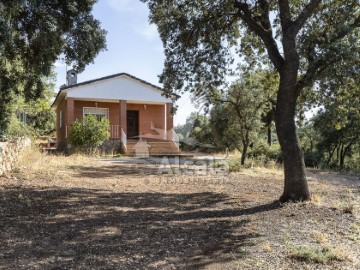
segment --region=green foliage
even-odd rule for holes
[[[340,169],[346,169],[347,165],[347,161],[354,163],[351,159],[356,158],[356,154],[355,150],[359,148],[360,128],[360,114],[359,110],[360,104],[360,80],[358,76],[354,77],[343,77],[341,79],[342,84],[337,86],[332,84],[325,86],[323,90],[328,91],[329,97],[323,100],[323,107],[313,119],[314,124],[314,128],[318,135],[318,142],[316,146],[318,151],[322,154],[322,161],[329,167],[336,167]]]
[[[198,113],[193,112],[187,119],[185,124],[180,126],[175,127],[174,129],[177,133],[180,139],[180,145],[182,150],[195,150],[197,149],[204,152],[213,152],[219,150],[216,146],[216,142],[214,137],[212,128],[210,127],[209,116]]]
[[[149,21],[157,25],[164,46],[165,64],[160,79],[169,95],[183,91],[189,91],[198,97],[202,97],[205,104],[209,105],[215,96],[222,95],[226,86],[226,80],[240,69],[242,73],[269,66],[278,73],[280,82],[277,90],[275,117],[277,136],[283,152],[285,175],[284,194],[280,197],[281,201],[311,199],[306,179],[304,162],[298,139],[295,118],[298,104],[304,104],[309,97],[314,98],[307,91],[311,90],[313,85],[319,85],[324,78],[337,77],[351,67],[353,74],[359,74],[360,54],[359,38],[360,34],[360,15],[358,0],[332,0],[326,1],[314,0],[280,1],[202,0],[194,1],[172,0],[141,0],[147,3],[150,10]],[[240,61],[235,64],[235,59]]]
[[[28,118],[28,124],[33,127],[37,134],[42,135],[48,135],[52,134],[55,130],[55,113],[52,109],[49,100],[47,100],[43,98],[38,98],[37,100],[29,102],[30,106],[32,106],[33,109],[29,111]]]
[[[10,118],[10,122],[7,133],[5,138],[8,140],[17,139],[15,138],[22,137],[28,137],[32,138],[35,134],[35,132],[31,127],[20,121],[16,115],[17,114],[12,114]]]
[[[256,160],[260,163],[265,166],[268,164],[273,162],[278,163],[282,163],[283,159],[280,146],[278,143],[275,143],[270,146],[263,140],[258,140],[249,151],[248,155],[250,156],[248,157]]]
[[[10,103],[15,96],[23,96],[26,101],[35,100],[41,96],[45,88],[43,78],[51,75],[53,65],[59,56],[63,57],[66,63],[73,66],[79,72],[83,70],[87,64],[91,63],[97,54],[106,47],[105,42],[106,33],[100,26],[100,22],[92,17],[91,10],[95,0],[43,1],[26,1],[2,1],[0,7],[0,111],[0,137],[5,134],[8,126],[11,113]]]
[[[84,151],[90,153],[92,152],[106,140],[110,138],[109,127],[110,124],[108,119],[103,118],[99,121],[94,117],[92,115],[88,115],[81,119],[74,121],[71,127],[70,134],[71,141],[73,145],[79,149],[80,151]]]
[[[179,125],[175,127],[174,126],[174,131],[177,133],[181,140],[182,140],[189,137],[194,125],[194,123],[199,113],[193,112],[190,114],[191,115],[187,117],[186,122],[184,125]]]
[[[315,1],[310,5],[306,0],[284,2],[268,1],[235,1],[231,0],[219,1],[202,0],[187,2],[180,0],[169,1],[163,0],[141,0],[147,3],[150,10],[150,21],[157,25],[164,45],[166,58],[161,80],[166,91],[171,92],[186,90],[198,95],[210,96],[212,92],[216,92],[223,86],[228,75],[232,75],[234,70],[231,65],[235,60],[234,50],[241,60],[240,67],[243,70],[252,70],[256,67],[271,64],[279,71],[286,60],[280,55],[284,53],[283,48],[289,45],[284,37],[284,30],[294,30],[294,40],[291,44],[296,46],[296,50],[299,57],[298,78],[300,87],[311,86],[313,82],[331,74],[341,74],[346,66],[352,66],[358,70],[359,58],[360,49],[358,45],[360,21],[359,17],[358,0],[344,1],[333,0],[327,1]],[[285,36],[290,41],[292,36]],[[284,43],[278,48],[277,44]]]
[[[264,125],[268,126],[272,124],[272,119],[265,119],[268,121],[262,121],[264,115],[270,115],[273,111],[273,101],[278,82],[276,74],[263,70],[259,70],[256,72],[243,74],[242,78],[231,85],[228,91],[223,95],[218,97],[214,96],[212,98],[214,106],[211,112],[211,126],[216,138],[216,143],[231,150],[236,149],[242,152],[242,164],[244,164],[247,155],[248,147],[253,144],[258,140],[259,134]]]
[[[320,135],[314,128],[313,121],[308,121],[310,122],[305,122],[304,125],[299,128],[299,136],[302,148],[304,153],[304,157],[305,163],[307,167],[318,167],[320,164],[322,158],[317,148],[317,144],[318,144],[320,139]]]
[[[240,159],[230,159],[228,160],[229,172],[239,172],[243,169],[243,165],[242,167]]]
[[[44,88],[42,93],[40,97],[34,100],[25,101],[21,95],[17,96],[10,105],[11,105],[12,113],[18,116],[22,115],[25,116],[26,120],[25,126],[29,129],[33,130],[34,135],[38,136],[47,135],[54,133],[55,129],[55,113],[51,107],[53,101],[54,93],[54,88],[53,77],[46,78],[48,79],[43,79]]]

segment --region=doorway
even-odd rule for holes
[[[127,113],[127,136],[128,138],[137,137],[139,136],[139,111],[132,110],[128,110]]]

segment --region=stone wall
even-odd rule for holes
[[[9,142],[0,142],[0,176],[5,174],[9,172],[15,168],[20,157],[24,149],[31,144],[31,140],[28,138],[19,138],[19,139]]]

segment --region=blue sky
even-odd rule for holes
[[[154,84],[161,86],[158,81],[158,76],[161,72],[163,68],[164,56],[162,44],[155,26],[148,23],[148,10],[146,5],[138,0],[100,0],[95,4],[93,13],[96,18],[101,21],[102,27],[108,31],[107,38],[107,51],[101,52],[94,61],[94,64],[88,65],[83,73],[78,75],[78,82],[80,82],[121,72],[126,72]],[[185,123],[186,118],[191,112],[196,110],[192,104],[187,94],[177,102],[179,108],[175,118],[175,125]],[[66,82],[66,68],[65,64],[57,61],[56,66],[57,79],[56,84],[57,89]]]

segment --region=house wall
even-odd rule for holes
[[[65,142],[65,137],[66,129],[65,125],[66,121],[66,101],[64,98],[59,104],[56,109],[56,134],[58,146]],[[60,113],[62,110],[62,124],[60,128]]]
[[[166,110],[167,112],[167,138],[168,140],[172,140],[173,138],[173,118],[172,109],[173,105],[172,103],[168,103],[166,104],[167,108]]]
[[[151,137],[159,139],[164,139],[166,135],[168,140],[172,140],[173,117],[171,113],[171,108],[172,104],[168,103],[163,105],[147,104],[130,104],[125,101],[120,101],[117,103],[105,102],[85,101],[73,100],[71,97],[66,100],[64,99],[59,105],[56,110],[57,118],[56,116],[57,138],[58,144],[62,144],[66,142],[66,125],[68,130],[68,136],[70,132],[70,127],[73,121],[83,118],[83,107],[96,107],[96,102],[98,108],[109,108],[109,115],[110,125],[119,125],[126,131],[126,122],[120,123],[121,114],[126,114],[127,110],[134,110],[139,111],[139,135],[147,137]],[[63,113],[62,126],[63,127],[59,128],[59,113],[62,109]],[[165,112],[167,115],[167,120],[165,125]],[[165,133],[165,128],[169,131]],[[152,122],[154,123],[154,127],[152,126]],[[126,115],[125,115],[124,119],[126,119]]]
[[[165,126],[164,123],[164,117],[165,109],[164,105],[145,104],[145,108],[143,104],[127,104],[127,110],[134,110],[139,111],[139,135],[147,137],[158,137],[158,139],[163,139]],[[152,126],[151,123],[153,120],[156,130],[151,130]]]
[[[109,117],[110,125],[119,125],[119,103],[100,102],[86,101],[79,101],[75,100],[74,111],[74,119],[82,119],[83,117],[83,108],[86,107],[92,107],[105,108],[109,109]],[[95,103],[97,103],[97,107],[96,105]]]

